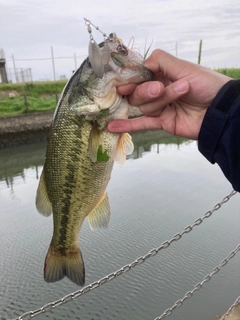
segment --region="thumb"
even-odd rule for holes
[[[191,63],[184,60],[179,59],[172,55],[160,49],[157,49],[152,52],[150,56],[145,60],[144,65],[148,68],[155,74],[161,73],[162,75],[166,77],[172,81],[175,81],[179,79],[179,75],[185,68],[187,69]]]

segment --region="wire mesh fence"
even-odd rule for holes
[[[19,68],[11,69],[13,68],[8,68],[7,71],[7,76],[8,82],[14,83],[12,82],[20,83],[31,82],[33,81],[32,76],[32,72],[31,68]]]

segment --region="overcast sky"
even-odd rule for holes
[[[78,66],[88,54],[87,50],[89,37],[83,18],[86,17],[107,34],[114,32],[127,44],[132,36],[135,40],[134,45],[143,53],[146,38],[149,45],[153,39],[151,51],[156,48],[161,48],[175,55],[177,42],[177,53],[178,57],[197,63],[199,43],[203,39],[202,58],[201,64],[209,68],[228,67],[240,67],[240,0],[220,0],[216,1],[204,0],[122,0],[115,1],[105,0],[23,0],[0,0],[0,48],[4,49],[8,68],[13,68],[12,56],[13,54],[17,68],[31,68],[34,79],[49,79],[53,78],[52,64],[50,59],[52,45],[55,58],[64,57],[66,59],[56,59],[55,64],[57,75],[64,75],[68,77],[75,68],[74,61],[74,52],[77,56]],[[93,35],[97,42],[102,42],[102,37],[100,33],[93,29]],[[48,58],[50,60],[29,60]]]

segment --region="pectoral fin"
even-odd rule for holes
[[[133,152],[134,148],[134,147],[131,136],[127,133],[123,133],[120,137],[118,143],[115,156],[115,159],[119,165],[120,166],[122,166],[124,163],[126,159],[126,155],[130,155]]]
[[[38,212],[47,217],[47,216],[51,215],[52,211],[52,205],[48,195],[45,179],[45,177],[44,168],[43,170],[40,179],[37,191],[36,200],[36,207],[38,211]]]
[[[106,162],[109,160],[109,156],[106,149],[105,151],[103,148],[103,134],[99,129],[95,128],[94,127],[91,131],[89,139],[89,155],[90,159],[94,162]]]
[[[89,138],[89,156],[92,161],[95,162],[97,161],[97,152],[99,147],[102,143],[102,139],[100,131],[96,128],[92,128]]]
[[[110,220],[110,207],[108,197],[106,191],[103,196],[93,210],[87,215],[89,225],[92,231],[93,230],[103,227],[104,228],[108,227]]]

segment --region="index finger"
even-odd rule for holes
[[[132,93],[135,89],[137,86],[137,84],[126,84],[128,85],[124,85],[117,87],[117,89],[118,93],[122,95],[128,95]]]
[[[109,132],[118,133],[122,133],[136,131],[147,130],[151,129],[154,130],[161,130],[162,128],[160,117],[153,117],[143,116],[138,118],[130,119],[117,119],[110,122],[109,122],[107,127]]]

